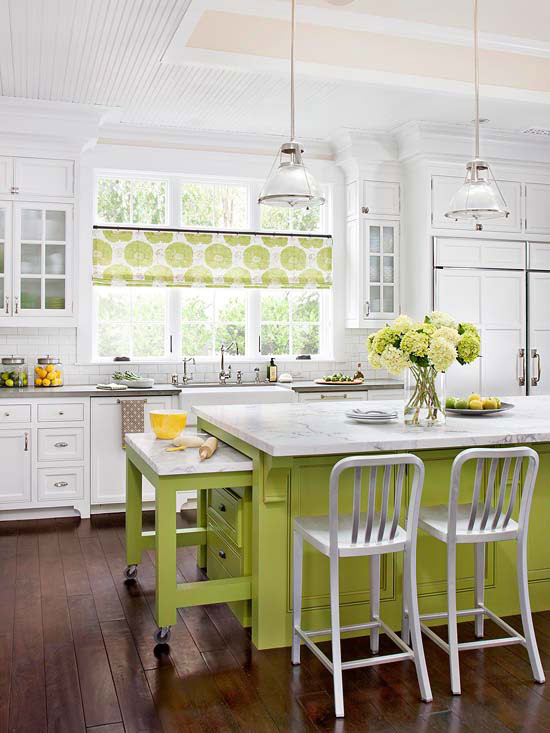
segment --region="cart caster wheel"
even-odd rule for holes
[[[171,635],[171,629],[170,625],[165,627],[161,627],[156,631],[154,635],[154,639],[157,644],[166,644],[169,642]]]
[[[136,579],[137,575],[138,566],[134,564],[126,567],[123,572],[125,579],[129,580],[133,580]]]

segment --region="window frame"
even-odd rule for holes
[[[93,199],[93,216],[94,224],[98,224],[106,227],[141,227],[170,228],[171,210],[171,204],[170,199],[171,193],[170,176],[166,175],[150,174],[142,172],[136,173],[132,171],[110,171],[96,170],[94,178]],[[98,185],[99,179],[109,179],[117,179],[140,180],[162,182],[166,185],[165,208],[165,224],[154,225],[142,222],[109,222],[98,221]],[[130,199],[130,217],[132,217],[133,211],[133,194]]]
[[[214,179],[200,176],[181,176],[174,179],[175,186],[174,195],[177,199],[178,221],[177,228],[209,232],[210,231],[238,231],[251,228],[252,203],[251,190],[251,181],[240,179],[231,179],[221,180],[217,178]],[[216,187],[227,186],[232,186],[244,188],[246,192],[246,224],[242,226],[223,228],[217,225],[210,226],[188,225],[184,224],[182,220],[183,215],[182,198],[184,185],[208,185]],[[216,201],[214,189],[214,200],[213,209],[215,214]]]

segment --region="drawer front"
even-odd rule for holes
[[[82,499],[84,496],[84,486],[83,467],[69,467],[65,469],[61,468],[46,468],[38,469],[38,500],[41,501],[71,499]]]
[[[84,403],[69,403],[67,404],[59,403],[53,404],[42,404],[38,405],[38,422],[50,422],[55,421],[59,422],[72,421],[84,421]]]
[[[9,423],[31,423],[31,405],[13,405],[5,404],[0,409],[0,424]]]
[[[225,531],[229,531],[230,535],[239,547],[241,543],[242,502],[242,501],[229,490],[223,489],[213,489],[209,491],[208,506],[209,515],[212,515],[215,521],[222,526]]]
[[[229,542],[223,538],[216,530],[215,526],[209,523],[207,530],[207,538],[208,552],[212,554],[216,559],[227,571],[230,576],[235,577],[242,575],[242,569],[241,554],[233,548]]]
[[[383,401],[388,400],[403,400],[404,393],[403,389],[389,389],[381,389],[369,390],[368,395],[368,399],[371,400]]]
[[[38,461],[46,461],[83,460],[84,456],[83,441],[83,428],[61,428],[57,429],[49,428],[42,428],[38,429]]]
[[[355,400],[367,400],[367,391],[361,391],[360,390],[347,392],[342,391],[324,392],[306,392],[300,393],[300,401],[313,401],[317,400],[328,401]]]

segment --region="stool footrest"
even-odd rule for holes
[[[176,608],[200,605],[247,600],[251,598],[251,576],[238,577],[185,583],[178,583],[175,592],[175,604]]]
[[[341,633],[375,628],[379,628],[381,624],[380,620],[367,623],[339,627]],[[307,631],[301,630],[301,633],[310,638],[325,635],[331,635],[331,628],[326,629]]]
[[[181,528],[176,530],[176,543],[177,547],[185,547],[201,545],[205,545],[207,541],[206,527],[192,527],[190,528]],[[155,540],[156,534],[154,530],[152,531],[145,531],[141,533],[141,548],[145,550],[148,549],[155,549]]]

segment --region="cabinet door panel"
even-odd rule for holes
[[[15,158],[15,185],[19,196],[27,195],[45,197],[72,197],[74,193],[74,161],[66,160],[45,159],[35,158]]]
[[[0,430],[0,464],[2,468],[2,479],[0,483],[0,503],[21,502],[29,502],[31,498],[31,465],[30,432],[23,430]]]
[[[0,316],[7,316],[11,315],[13,302],[12,295],[12,204],[5,202],[0,202]]]
[[[383,216],[398,217],[400,214],[400,183],[376,181],[370,181],[364,180],[363,186],[361,206],[366,210],[361,212],[367,214],[374,216]]]
[[[525,201],[526,231],[535,233],[550,234],[550,185],[546,184],[535,184],[527,183],[525,187]]]
[[[14,165],[13,158],[5,156],[0,156],[0,194],[12,194],[13,178],[13,167]]]
[[[92,463],[91,474],[91,498],[92,504],[124,503],[126,487],[126,455],[121,445],[121,408],[116,398],[92,398],[91,459]],[[171,405],[171,397],[147,397],[145,423],[145,430],[150,433],[150,426],[148,414],[151,410],[162,409],[169,409]],[[154,489],[150,483],[144,479],[143,484],[143,500],[152,500],[154,496]]]
[[[384,220],[376,221],[365,219],[363,223],[362,233],[363,259],[363,276],[364,290],[362,318],[363,324],[367,325],[369,321],[380,319],[390,319],[396,316],[399,310],[398,299],[398,275],[399,227],[398,223]]]
[[[529,355],[530,369],[529,392],[533,394],[550,394],[550,322],[548,316],[550,312],[550,273],[529,273]],[[540,365],[540,379],[539,376],[539,363]]]

